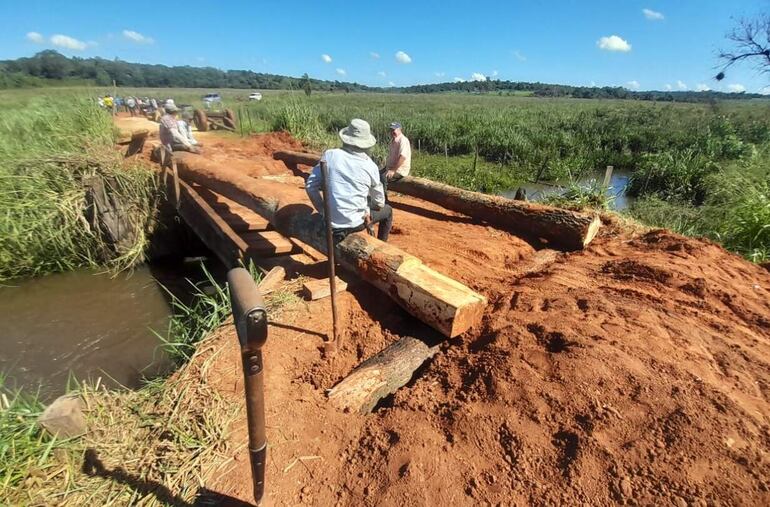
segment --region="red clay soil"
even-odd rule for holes
[[[482,292],[490,302],[482,324],[456,339],[446,341],[437,355],[403,388],[367,416],[340,412],[328,404],[324,393],[358,364],[395,340],[398,334],[422,329],[382,293],[364,284],[355,284],[341,298],[345,346],[331,361],[321,357],[321,338],[331,332],[329,299],[297,305],[274,318],[265,352],[267,415],[269,447],[266,505],[424,506],[443,505],[770,505],[770,273],[709,242],[662,231],[602,234],[585,251],[567,254],[536,250],[520,238],[413,198],[393,197],[395,224],[391,241],[436,269]],[[206,487],[249,502],[252,492],[244,421],[232,428],[232,461]],[[210,371],[222,394],[242,406],[243,388],[239,351],[233,330],[226,330]],[[208,156],[216,161],[269,156],[272,149],[296,149],[300,145],[282,133],[214,144]],[[276,174],[271,163],[266,172]]]

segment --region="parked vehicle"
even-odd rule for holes
[[[222,100],[220,95],[217,93],[211,93],[204,95],[202,99],[204,104],[207,108],[212,106],[216,104],[216,105],[221,104]]]
[[[250,101],[254,100],[258,101],[262,100],[262,94],[259,92],[252,92],[248,97],[248,98]]]

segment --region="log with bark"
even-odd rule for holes
[[[379,401],[409,382],[418,368],[438,351],[438,345],[429,343],[423,340],[409,336],[404,336],[374,356],[363,362],[333,388],[328,392],[328,398],[333,405],[342,410],[363,413],[371,412]]]
[[[486,298],[454,280],[426,266],[417,258],[392,245],[378,240],[364,233],[353,233],[337,246],[337,258],[339,263],[385,293],[412,315],[449,337],[457,336],[480,322],[486,303]],[[191,153],[174,154],[180,178],[208,188],[254,211],[269,221],[275,229],[286,236],[295,237],[326,254],[324,223],[320,215],[314,211],[302,187],[248,176]]]
[[[388,189],[437,204],[445,208],[486,222],[492,225],[529,238],[545,240],[549,246],[568,251],[582,249],[592,241],[601,226],[601,221],[597,215],[572,211],[554,207],[520,201],[466,190],[422,178],[408,176],[399,180],[388,182]],[[291,165],[303,165],[314,166],[318,161],[320,155],[316,153],[280,151],[274,154],[274,158]]]

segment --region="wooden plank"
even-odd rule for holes
[[[286,269],[282,266],[275,266],[262,278],[258,286],[260,293],[264,295],[273,291],[286,277]]]
[[[225,215],[220,213],[225,222],[237,233],[251,232],[266,231],[269,227],[269,222],[260,217],[258,220],[251,217],[246,218],[236,215],[227,214]]]
[[[311,301],[331,296],[330,278],[325,278],[325,279],[306,281],[308,282],[303,283],[303,294]],[[339,293],[347,289],[347,283],[335,276],[336,286],[336,292]]]
[[[237,266],[248,246],[200,196],[190,185],[179,179],[179,197],[178,212],[189,226],[228,268]],[[166,169],[167,182],[170,187],[169,193],[173,192],[174,179],[169,169]]]
[[[294,250],[294,245],[286,238],[274,231],[261,231],[257,232],[246,232],[240,236],[248,246],[245,252],[249,255],[258,257],[263,256],[268,256],[292,253]]]

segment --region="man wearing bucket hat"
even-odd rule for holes
[[[160,118],[159,135],[161,143],[170,151],[189,151],[197,154],[200,150],[195,146],[180,132],[177,117],[179,110],[177,106],[173,104],[164,104],[165,114]]]
[[[348,126],[339,131],[339,136],[343,144],[342,149],[331,149],[324,152],[320,161],[325,161],[328,166],[331,219],[335,244],[341,241],[349,234],[365,230],[369,224],[379,223],[378,240],[387,241],[392,224],[392,208],[385,203],[384,191],[376,165],[366,152],[376,144],[376,139],[371,133],[370,125],[366,121],[359,119],[353,119]],[[323,215],[324,203],[321,193],[323,186],[320,164],[315,166],[306,182],[306,191],[316,210]]]

